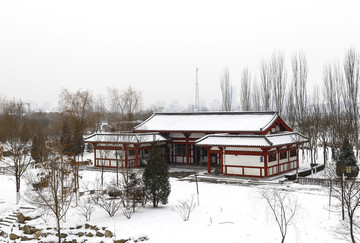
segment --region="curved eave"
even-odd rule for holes
[[[259,130],[240,131],[228,131],[230,130],[218,131],[200,130],[137,130],[134,132],[139,133],[155,132],[162,133],[198,133],[211,134],[220,133],[239,134],[244,134],[248,133],[257,134],[263,134],[263,131]]]
[[[199,146],[199,147],[203,146],[207,146],[224,147],[242,147],[263,148],[271,148],[282,147],[288,145],[299,144],[306,143],[304,142],[296,142],[292,143],[288,143],[272,145],[242,145],[224,144],[195,144],[195,146]]]
[[[268,135],[256,136],[251,135],[249,136],[244,136],[240,137],[236,135],[232,135],[230,134],[226,135],[222,134],[215,134],[207,135],[195,141],[195,146],[207,146],[240,147],[244,147],[267,148],[271,148],[287,146],[296,144],[300,144],[308,142],[308,138],[301,134],[292,132],[288,134],[285,133]],[[294,139],[290,141],[276,141],[276,139],[285,136],[290,136],[288,135],[298,137],[298,139]],[[236,138],[243,139],[248,139],[249,144],[244,143],[237,144],[235,140],[232,142],[226,139],[236,139]],[[215,139],[219,139],[219,143],[215,140],[211,141],[211,139]]]
[[[285,128],[287,131],[292,132],[293,132],[293,129],[278,115],[276,115],[272,121],[270,121],[263,129],[262,127],[263,134],[266,134],[270,132],[273,127],[275,127],[278,122],[282,124]]]

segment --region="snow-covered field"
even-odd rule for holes
[[[303,186],[290,182],[283,184],[272,183],[260,185],[244,184],[240,185],[234,184],[211,183],[199,182],[200,205],[195,208],[190,217],[190,221],[183,221],[179,215],[173,211],[179,200],[189,199],[193,195],[196,200],[196,186],[195,182],[175,178],[171,178],[171,192],[168,205],[162,205],[158,208],[153,208],[149,205],[140,209],[128,220],[119,210],[114,217],[110,217],[103,209],[97,208],[88,223],[78,211],[73,209],[69,211],[65,222],[62,226],[67,229],[87,223],[100,227],[105,227],[114,232],[116,239],[131,239],[136,240],[142,237],[148,237],[147,242],[161,243],[176,242],[267,242],[279,242],[281,238],[279,230],[266,204],[260,195],[261,190],[268,190],[274,187],[287,192],[296,198],[301,208],[297,212],[295,224],[290,229],[286,238],[286,242],[315,242],[319,243],[332,242],[343,242],[333,233],[339,219],[336,212],[329,213],[328,206],[329,201],[328,189],[316,186]],[[4,217],[19,206],[15,205],[15,183],[10,176],[0,174],[1,191],[0,196],[0,218]],[[82,180],[82,186],[90,185],[101,172],[97,171],[81,170]],[[55,221],[49,217],[46,224],[42,218],[30,222],[39,228],[56,227]],[[113,238],[87,238],[89,242],[113,242]],[[106,172],[105,177],[108,181],[115,176],[115,172]],[[27,186],[23,183],[22,190],[27,190]],[[18,232],[17,228],[13,228],[13,232]],[[22,200],[21,204],[27,204]],[[79,242],[85,239],[83,236]]]

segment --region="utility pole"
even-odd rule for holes
[[[198,72],[199,68],[196,68],[196,83],[195,87],[196,85],[195,90],[195,104],[194,111],[199,111],[200,107],[199,100],[199,89],[198,76]]]

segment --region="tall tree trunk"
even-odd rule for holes
[[[58,243],[61,243],[61,231],[60,224],[60,220],[57,216],[57,227],[58,239]]]

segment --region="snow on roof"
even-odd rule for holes
[[[270,147],[279,146],[297,143],[303,143],[309,141],[306,137],[298,133],[294,132],[285,132],[280,134],[260,135],[244,135],[216,134],[208,135],[196,141],[196,145],[205,146],[229,146],[250,147]]]
[[[91,143],[99,142],[104,143],[146,143],[158,141],[159,142],[163,141],[167,141],[167,139],[157,133],[142,133],[140,134],[128,132],[122,133],[96,133],[88,137],[84,140],[84,142]]]
[[[206,132],[210,131],[217,132],[259,132],[267,129],[278,117],[277,112],[189,112],[187,113],[155,113],[148,119],[139,125],[135,127],[135,131],[160,131],[164,132],[171,131],[202,131]]]

